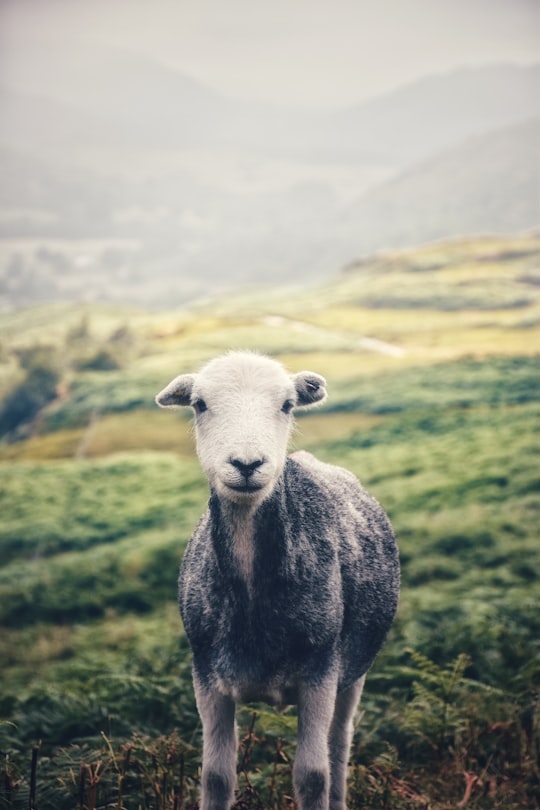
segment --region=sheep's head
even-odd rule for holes
[[[308,407],[323,400],[326,396],[325,379],[319,375],[308,371],[289,375],[281,364],[267,357],[247,352],[233,352],[210,361],[199,373],[179,375],[156,396],[156,403],[162,407],[191,406],[195,413],[195,429],[199,459],[211,486],[219,496],[238,503],[258,504],[271,493],[283,469],[293,422],[293,412],[296,407]]]

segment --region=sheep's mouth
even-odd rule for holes
[[[264,488],[261,484],[249,483],[237,484],[227,484],[228,488],[238,493],[244,494],[248,494],[255,493]]]

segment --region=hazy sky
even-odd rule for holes
[[[62,42],[99,41],[150,54],[231,96],[312,106],[351,104],[430,73],[449,70],[454,67],[497,62],[531,62],[540,60],[540,0],[270,0],[261,3],[256,0],[0,0],[0,46],[6,59],[27,58],[36,39],[57,48]]]

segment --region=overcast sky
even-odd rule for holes
[[[540,60],[540,0],[270,0],[261,3],[256,0],[0,0],[0,46],[13,71],[19,58],[30,58],[32,42],[38,40],[57,49],[63,43],[100,41],[152,55],[228,95],[241,98],[311,106],[342,106],[388,91],[420,76],[461,66],[501,62],[529,63]]]

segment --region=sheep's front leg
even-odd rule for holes
[[[233,803],[236,780],[237,737],[235,719],[235,704],[233,700],[220,694],[213,690],[206,689],[194,678],[195,690],[198,710],[203,724],[203,745],[201,810],[229,810]]]
[[[347,776],[348,760],[353,731],[353,722],[355,711],[361,696],[365,680],[365,676],[350,687],[337,695],[334,713],[329,737],[331,776],[330,801],[330,810],[346,810]]]
[[[336,679],[331,679],[319,686],[302,685],[299,690],[298,705],[298,731],[297,748],[293,772],[294,787],[301,810],[328,810],[329,805],[330,773],[328,740],[337,690]]]

